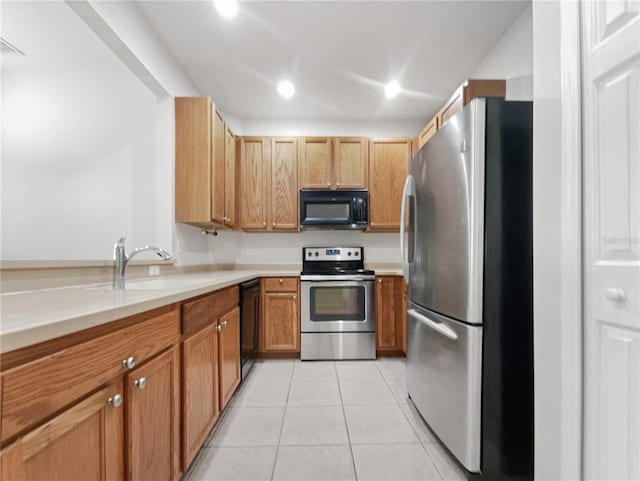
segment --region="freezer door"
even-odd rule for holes
[[[477,324],[482,323],[482,280],[484,233],[484,159],[485,99],[476,99],[448,121],[421,149],[411,161],[409,172],[415,186],[415,196],[411,207],[416,210],[409,215],[408,245],[408,257],[412,257],[409,267],[409,300],[426,308],[465,322]]]
[[[410,304],[408,319],[407,390],[417,409],[433,431],[467,470],[473,472],[480,472],[481,439],[481,388],[482,366],[482,326],[464,324],[425,310],[416,305]]]

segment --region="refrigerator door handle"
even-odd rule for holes
[[[409,268],[410,262],[405,251],[405,230],[406,208],[407,201],[409,197],[415,197],[416,193],[414,180],[412,176],[408,175],[404,185],[402,197],[400,223],[400,248],[402,263],[402,269],[404,278],[407,283],[409,282]],[[415,224],[411,230],[412,234],[415,229]],[[412,219],[409,219],[410,225]],[[412,247],[414,248],[414,243],[412,243]],[[415,209],[415,201],[414,203],[414,211]]]
[[[445,325],[434,321],[412,309],[408,309],[408,315],[422,323],[428,327],[436,331],[446,337],[457,342],[458,336],[452,329]]]

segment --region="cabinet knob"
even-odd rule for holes
[[[281,284],[283,284],[283,280],[281,277],[279,280],[280,285]]]
[[[224,320],[226,321],[223,321],[222,326],[225,327],[228,325],[228,321]]]
[[[266,222],[263,222],[262,226],[265,227],[266,227]]]
[[[222,328],[223,327],[219,324],[215,326],[215,328],[217,332],[221,332]]]
[[[328,187],[330,187],[331,184],[329,183],[331,182],[327,182],[326,185]]]
[[[378,283],[381,284],[382,283],[382,279],[378,279]]]
[[[123,398],[121,394],[116,394],[113,396],[108,398],[107,403],[110,406],[114,407],[118,407],[122,404]]]
[[[336,185],[337,186],[339,187],[341,185],[340,182],[337,182]]]
[[[622,289],[614,288],[609,288],[605,290],[605,297],[609,300],[615,303],[621,303],[625,301],[626,297],[625,293]]]
[[[274,228],[276,227],[276,223],[274,221],[272,224],[273,229]]]
[[[145,377],[142,377],[134,381],[134,386],[139,389],[143,389],[146,387],[146,383],[147,381]]]
[[[136,364],[135,357],[131,356],[126,359],[122,361],[123,366],[129,369],[132,369]]]
[[[295,300],[296,299],[296,295],[293,295],[293,300]]]

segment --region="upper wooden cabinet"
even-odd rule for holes
[[[271,156],[271,144],[269,139],[260,137],[243,137],[240,142],[240,149],[241,153],[240,168],[241,185],[240,192],[241,229],[251,231],[267,231],[267,193],[269,189],[269,167]]]
[[[175,99],[176,149],[175,158],[175,208],[176,222],[182,222],[206,228],[213,226],[224,227],[233,227],[236,218],[235,207],[235,162],[236,153],[235,146],[228,148],[232,143],[227,138],[231,134],[209,97],[182,97]]]
[[[332,141],[328,138],[299,138],[299,168],[300,188],[319,189],[326,189],[331,188],[332,182]]]
[[[480,79],[469,79],[465,83],[458,87],[444,105],[422,130],[416,140],[416,151],[426,143],[435,133],[439,129],[454,115],[458,112],[473,99],[479,97],[504,97],[506,92],[506,80]]]
[[[299,174],[300,188],[313,189],[350,189],[367,188],[367,139],[361,138],[300,138],[299,143]]]
[[[277,138],[243,137],[241,141],[241,219],[242,230],[253,231],[298,231],[299,225],[298,204],[299,200],[298,187],[298,153],[297,138]]]
[[[418,137],[418,149],[421,147],[435,134],[439,127],[439,117],[436,115],[423,129],[420,133]]]
[[[369,141],[369,231],[399,231],[400,223],[400,213],[403,187],[407,174],[408,164],[411,154],[411,138],[400,138],[398,139],[377,139]]]

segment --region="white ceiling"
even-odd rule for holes
[[[484,58],[508,28],[529,5],[529,1],[254,1],[241,1],[239,15],[231,21],[221,19],[211,1],[145,1],[138,2],[138,6],[162,41],[202,93],[211,96],[221,110],[245,119],[411,120],[429,118]],[[293,99],[283,99],[276,93],[276,83],[283,78],[292,79],[297,91]],[[405,90],[392,101],[384,98],[383,85],[392,78],[397,78]]]

